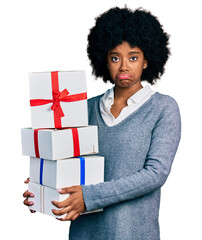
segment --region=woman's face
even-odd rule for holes
[[[118,45],[113,49],[112,49],[108,52],[107,59],[108,67],[111,77],[114,82],[116,86],[120,87],[125,88],[131,87],[137,84],[141,84],[141,78],[142,72],[147,66],[147,61],[144,57],[143,51],[138,47],[131,47],[131,46],[128,42],[124,41],[123,40],[122,44]]]

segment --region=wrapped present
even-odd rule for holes
[[[60,129],[37,129],[25,128],[21,129],[22,151],[23,155],[25,155],[39,158],[43,158],[51,160],[63,159],[65,158],[74,157],[82,155],[94,154],[98,153],[98,139],[97,126],[85,126],[87,127]]]
[[[60,72],[51,72],[31,73],[29,74],[30,90],[31,121],[32,128],[56,128],[71,127],[88,126],[87,97],[86,88],[85,71],[62,71]]]
[[[104,181],[104,157],[94,155],[90,156],[86,156],[77,158],[71,158],[55,161],[31,157],[30,158],[30,181],[56,189],[61,188],[68,187],[74,185],[83,185],[96,184]]]
[[[28,200],[34,202],[34,205],[28,207],[29,209],[49,215],[54,217],[61,218],[65,216],[65,214],[60,216],[57,216],[53,214],[52,209],[54,209],[59,210],[50,202],[53,201],[64,201],[67,197],[68,199],[69,194],[60,194],[56,189],[41,185],[30,181],[29,184],[29,189],[28,187],[29,192],[33,193],[34,195],[34,197],[29,197]],[[98,209],[96,210],[82,213],[81,215],[95,212],[103,211],[103,209]]]

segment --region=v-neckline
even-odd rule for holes
[[[128,121],[129,118],[133,117],[133,115],[135,115],[151,101],[154,100],[152,99],[160,93],[156,92],[148,99],[148,100],[137,109],[133,112],[130,114],[120,122],[117,124],[113,126],[108,126],[105,122],[101,114],[100,107],[100,100],[103,95],[101,95],[97,102],[97,106],[98,105],[96,109],[97,112],[96,117],[99,123],[100,122],[104,127],[112,129],[113,128],[119,127],[120,125],[124,124],[124,122]],[[99,120],[98,118],[99,116]]]

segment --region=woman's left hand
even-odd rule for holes
[[[58,208],[62,208],[59,210],[57,210],[53,209],[52,211],[55,215],[60,216],[64,214],[66,214],[66,216],[62,218],[56,218],[59,220],[63,221],[70,220],[74,220],[85,210],[85,206],[82,191],[82,189],[80,185],[76,186],[74,186],[60,189],[57,191],[61,194],[70,194],[70,196],[66,199],[65,200],[60,202],[56,201],[52,201],[52,204]]]

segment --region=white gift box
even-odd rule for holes
[[[58,210],[58,208],[54,206],[51,202],[52,201],[63,201],[69,197],[69,194],[60,194],[56,189],[41,185],[30,181],[29,184],[28,191],[34,194],[34,197],[29,197],[28,200],[33,202],[35,204],[31,206],[28,206],[29,209],[49,215],[53,217],[61,218],[65,216],[66,214],[59,216],[54,215],[52,211],[52,209],[54,209]],[[103,209],[98,209],[96,210],[82,213],[81,215],[96,212],[103,211]]]
[[[57,190],[57,189],[50,188],[36,183],[30,182],[29,183],[28,191],[34,194],[34,197],[27,198],[29,199],[27,200],[34,202],[34,205],[28,207],[29,209],[34,210],[38,212],[44,213],[51,216],[57,217],[57,216],[53,214],[52,209],[54,209],[59,210],[50,202],[53,201],[62,201],[66,199],[69,195],[70,194],[60,194]],[[64,217],[64,214],[63,216],[60,217]]]
[[[97,126],[87,126],[85,127],[76,128],[68,129],[60,129],[62,130],[54,129],[46,129],[40,130],[28,128],[21,129],[22,149],[22,154],[24,155],[52,160],[54,160],[72,157],[83,155],[94,154],[98,153],[98,139]]]
[[[85,185],[96,184],[104,181],[104,157],[93,155],[91,156],[86,156],[79,158],[71,158],[60,160],[54,161],[43,159],[31,157],[30,160],[30,181],[44,185],[53,188],[57,189],[71,186],[76,185]]]
[[[85,71],[60,71],[58,72],[47,72],[31,73],[29,74],[30,94],[31,121],[32,128],[58,128],[69,127],[88,126],[87,97],[86,88]],[[60,113],[63,110],[64,116],[58,115],[58,108]],[[65,90],[62,95],[58,95],[64,90]]]

